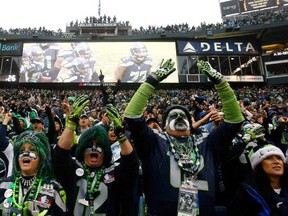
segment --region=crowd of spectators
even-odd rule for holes
[[[0,121],[4,122],[8,114],[23,121],[23,127],[28,130],[32,124],[34,128],[40,124],[43,126],[43,131],[50,131],[52,123],[55,123],[55,136],[50,136],[49,140],[50,144],[56,144],[58,140],[68,127],[65,119],[66,111],[65,113],[64,103],[72,105],[74,101],[80,98],[84,95],[88,95],[90,99],[81,110],[81,116],[78,125],[75,130],[76,135],[79,136],[87,131],[95,125],[102,125],[107,131],[111,129],[108,118],[105,113],[107,113],[107,105],[105,106],[105,96],[100,87],[68,90],[60,89],[41,89],[19,87],[15,88],[0,88]],[[210,112],[225,113],[220,97],[215,88],[212,86],[200,87],[165,89],[156,89],[148,99],[143,113],[148,125],[148,120],[152,120],[156,122],[156,126],[152,124],[153,129],[161,131],[163,127],[162,122],[165,115],[163,111],[167,109],[171,105],[182,105],[177,107],[184,107],[188,110],[193,122],[200,121],[210,116]],[[256,122],[264,126],[263,119],[272,126],[271,130],[277,130],[272,128],[274,127],[280,129],[282,134],[287,134],[288,130],[288,124],[285,123],[285,127],[281,128],[280,119],[284,119],[288,121],[288,86],[241,86],[233,88],[236,98],[239,103],[242,113],[245,118],[244,123],[248,124]],[[135,89],[121,89],[121,83],[119,89],[114,96],[115,106],[121,115],[129,109],[129,105],[130,99],[137,94]],[[9,138],[11,142],[17,137],[14,123],[9,126]],[[202,125],[200,129],[207,130],[207,134],[213,130],[213,121],[209,120],[210,121]],[[222,199],[220,190],[217,200],[218,205],[226,205]],[[287,145],[279,141],[280,146],[286,147],[281,151],[286,152]],[[80,141],[73,138],[73,145],[77,146]],[[288,142],[288,136],[285,136],[285,142]],[[217,184],[221,185],[221,178]],[[54,122],[50,121],[53,116]],[[56,132],[57,123],[59,126]],[[30,114],[34,112],[34,117]],[[235,194],[232,191],[230,195]]]
[[[179,24],[175,24],[164,26],[156,26],[150,25],[146,27],[141,26],[140,28],[136,29],[137,28],[132,29],[132,34],[155,34],[168,33],[183,32],[198,31],[215,30],[227,28],[240,28],[244,26],[252,25],[269,24],[283,21],[287,21],[288,13],[288,6],[279,6],[279,7],[266,10],[260,10],[247,13],[231,17],[226,18],[220,23],[210,23],[202,22],[197,26],[190,26],[186,23]],[[48,30],[44,27],[36,28],[37,27],[31,28],[19,28],[6,30],[0,27],[0,34],[14,34],[35,35],[33,34],[42,35],[60,35],[63,33],[60,28],[57,32],[52,30]],[[93,16],[87,17],[82,21],[78,20],[69,22],[69,26],[81,26],[81,24],[106,23],[116,23],[121,26],[126,26],[130,25],[130,21],[117,21],[116,16],[112,17],[104,15],[97,18],[98,17]]]
[[[80,21],[76,20],[75,22],[73,21],[70,22],[70,27],[74,27],[81,26],[81,24],[112,24],[112,23],[116,24],[117,23],[117,19],[115,15],[114,14],[113,18],[104,14],[103,16],[99,16],[98,18],[94,16],[87,16],[84,21]]]
[[[55,31],[46,29],[46,27],[42,26],[44,27],[35,28],[37,27],[31,28],[32,27],[24,28],[17,28],[13,29],[11,28],[8,30],[6,30],[0,27],[0,34],[9,34],[26,35],[37,35],[50,36],[61,35],[62,33],[62,31],[59,27],[58,31]]]
[[[32,102],[40,109],[43,104],[50,104],[50,106],[57,106],[61,109],[59,102],[63,101],[65,97],[77,97],[84,94],[89,95],[91,98],[89,106],[91,110],[94,109],[101,111],[103,107],[102,101],[103,95],[100,88],[91,89],[71,90],[49,89],[6,88],[4,89],[0,89],[0,104],[2,111],[4,110],[9,111],[11,104],[22,104],[23,103],[28,106]],[[191,104],[195,99],[199,103],[204,103],[210,106],[217,107],[219,101],[214,89],[191,88],[189,89],[176,89],[158,89],[149,100],[147,106],[153,108],[158,108],[160,112],[168,106],[172,104],[178,104],[186,106],[190,109],[189,111],[193,112]],[[288,86],[271,86],[259,87],[255,86],[251,87],[246,87],[242,87],[234,88],[238,100],[241,101],[245,98],[249,99],[254,107],[259,108],[259,106],[264,100],[272,106],[280,102],[284,104],[288,103]],[[123,109],[135,92],[135,90],[123,90],[120,85],[119,90],[115,96],[115,104],[120,110]]]

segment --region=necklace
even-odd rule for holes
[[[21,182],[24,187],[26,187],[30,186],[35,179],[36,179],[36,175],[31,178],[26,178],[21,175],[20,178]]]
[[[196,174],[197,173],[200,166],[200,157],[199,150],[196,144],[195,143],[194,139],[191,134],[188,138],[187,138],[185,142],[179,142],[175,137],[168,135],[165,131],[165,136],[167,137],[170,142],[170,150],[174,157],[175,161],[176,161],[179,168],[184,171],[192,174]]]
[[[82,165],[86,174],[87,186],[86,200],[88,200],[90,209],[90,215],[94,215],[94,206],[93,202],[96,197],[100,194],[99,187],[100,184],[103,176],[104,170],[104,166],[101,166],[96,173],[91,171],[88,166],[84,163],[82,163]]]
[[[9,196],[11,197],[7,197],[7,202],[8,202],[10,206],[15,206],[17,209],[22,210],[24,205],[24,202],[28,200],[35,200],[38,196],[39,194],[42,181],[42,178],[40,178],[36,175],[32,178],[23,182],[27,185],[23,185],[25,188],[25,186],[29,186],[26,193],[24,193],[24,188],[22,188],[22,178],[20,173],[20,171],[15,179],[15,182],[11,184],[8,190],[12,190],[14,192]]]

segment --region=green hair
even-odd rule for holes
[[[44,179],[49,178],[54,178],[54,175],[52,167],[52,163],[51,150],[49,142],[47,137],[45,133],[36,131],[25,131],[18,136],[14,146],[14,152],[13,169],[12,173],[15,179],[17,177],[17,173],[22,170],[21,169],[18,160],[20,152],[21,147],[27,142],[31,144],[35,147],[36,151],[40,158],[38,167],[38,171],[37,175],[42,178]]]
[[[97,142],[97,146],[102,148],[104,152],[104,158],[103,165],[108,168],[111,164],[112,157],[112,153],[110,145],[110,143],[107,132],[104,127],[96,125],[90,128],[81,134],[80,139],[79,139],[75,154],[77,160],[81,162],[85,161],[84,160],[84,153],[85,149],[93,146],[95,141]]]

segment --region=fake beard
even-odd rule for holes
[[[175,119],[174,119],[170,121],[168,121],[167,128],[169,128],[171,130],[185,131],[189,129],[189,123],[187,119],[179,118]]]

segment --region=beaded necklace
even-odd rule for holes
[[[164,132],[165,136],[167,137],[170,142],[170,150],[173,155],[175,160],[177,163],[179,168],[184,171],[194,175],[197,174],[198,170],[200,166],[200,157],[199,150],[191,134],[187,139],[185,143],[182,143],[172,136],[168,135],[168,133]]]
[[[88,200],[90,209],[90,215],[94,215],[94,206],[93,202],[96,197],[100,194],[99,187],[100,184],[103,176],[104,170],[105,167],[103,166],[100,167],[96,173],[91,171],[88,166],[84,163],[82,161],[82,165],[86,174],[87,186],[86,200]]]
[[[24,193],[24,188],[22,188],[21,179],[22,178],[20,172],[19,172],[17,177],[15,178],[15,182],[11,184],[9,188],[12,189],[13,193],[12,197],[7,198],[9,205],[14,206],[18,209],[21,210],[23,209],[24,203],[26,200],[27,197],[29,200],[36,200],[39,194],[42,181],[42,178],[40,178],[36,175],[37,176],[33,177],[31,183],[28,188],[26,193]]]

